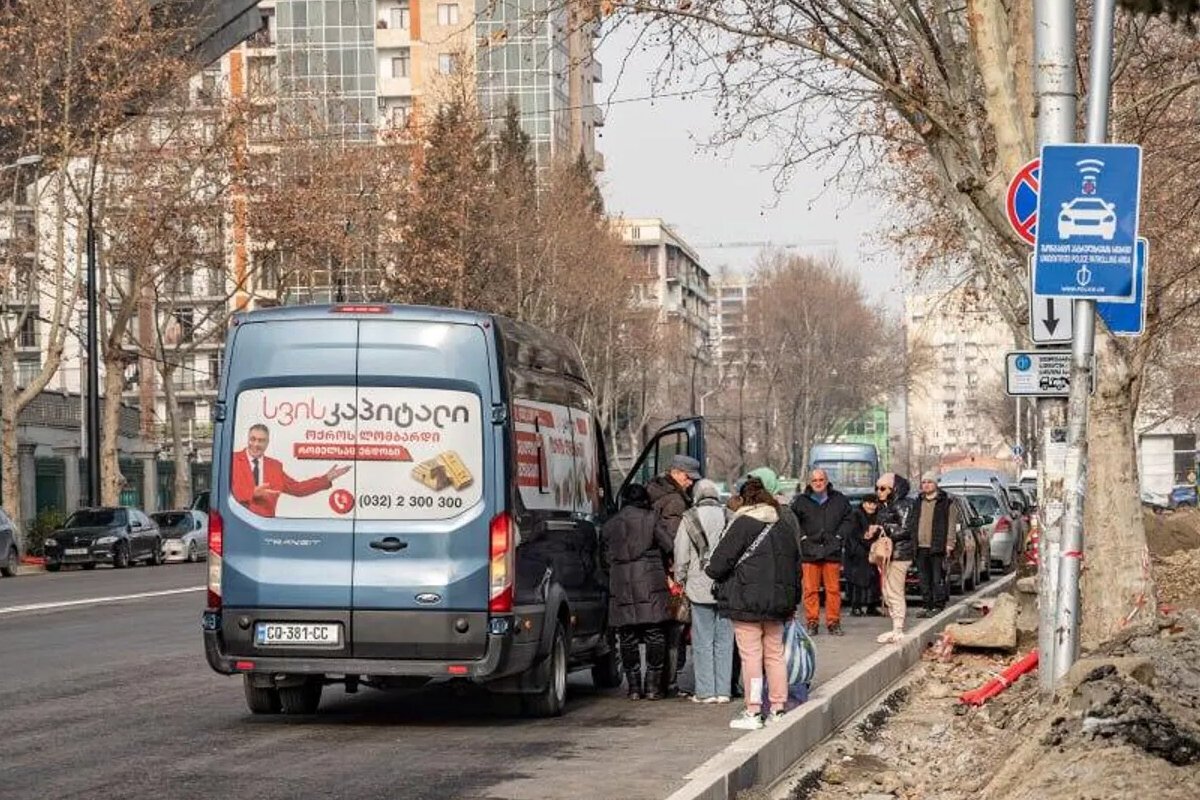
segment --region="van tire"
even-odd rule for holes
[[[290,715],[310,715],[315,713],[319,706],[323,685],[319,680],[310,679],[300,686],[283,687],[278,690],[283,712]]]
[[[19,569],[20,561],[19,554],[16,547],[12,547],[7,554],[5,561],[0,567],[0,575],[7,577],[15,577]]]
[[[280,691],[272,687],[258,687],[254,686],[250,675],[244,674],[243,678],[245,698],[248,709],[254,714],[278,714],[282,709]]]
[[[611,640],[611,636],[606,652],[602,655],[598,655],[591,668],[591,672],[594,686],[598,689],[612,689],[620,687],[623,681],[620,656],[616,643]]]
[[[557,622],[551,643],[550,651],[543,661],[530,669],[537,671],[545,669],[546,673],[545,684],[534,694],[523,695],[521,699],[523,711],[527,716],[543,718],[561,716],[565,707],[567,672],[567,657],[566,636],[561,622]]]

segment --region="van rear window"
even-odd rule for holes
[[[275,387],[243,391],[237,398],[230,470],[232,499],[263,517],[434,520],[454,517],[482,502],[483,436],[482,406],[478,395],[462,391],[392,387],[323,386],[319,387]]]

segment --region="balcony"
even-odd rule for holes
[[[378,86],[378,96],[382,98],[391,97],[407,97],[413,94],[412,78],[403,78],[381,77],[377,80]]]
[[[376,48],[381,50],[395,48],[402,48],[411,46],[412,42],[411,34],[409,28],[376,28],[375,37]]]

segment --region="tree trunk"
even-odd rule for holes
[[[1132,378],[1127,360],[1112,337],[1098,327],[1096,335],[1097,388],[1090,407],[1089,420],[1083,573],[1081,580],[1081,645],[1087,649],[1107,640],[1132,621],[1153,619],[1157,608],[1156,592],[1152,577],[1140,501],[1132,397]]]
[[[2,494],[3,506],[16,525],[18,538],[23,532],[23,511],[21,507],[17,428],[19,410],[16,403],[15,370],[15,345],[13,339],[7,338],[0,342],[0,438],[2,438],[0,462],[0,473],[2,477]]]
[[[118,505],[123,482],[119,459],[119,441],[124,379],[124,365],[121,356],[112,357],[106,351],[104,363],[105,367],[101,439],[101,504],[108,506]]]
[[[179,408],[172,381],[173,367],[162,371],[162,375],[171,440],[174,465],[173,494],[174,508],[185,508],[191,505],[191,479],[190,460],[184,446]]]

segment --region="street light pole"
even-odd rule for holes
[[[1077,660],[1079,649],[1079,582],[1083,549],[1084,502],[1086,493],[1088,450],[1087,431],[1089,398],[1094,358],[1095,300],[1076,300],[1074,304],[1075,328],[1072,349],[1071,383],[1068,404],[1067,469],[1065,487],[1065,521],[1061,554],[1057,564],[1047,563],[1047,567],[1059,570],[1055,660],[1053,664],[1053,676],[1056,684]],[[1115,0],[1095,0],[1093,8],[1086,137],[1088,143],[1097,144],[1107,141]]]
[[[1063,503],[1065,464],[1060,454],[1064,448],[1059,436],[1066,426],[1067,404],[1060,398],[1041,398],[1036,402],[1041,432],[1039,436],[1039,516],[1042,526],[1039,546],[1040,568],[1038,572],[1039,648],[1039,683],[1044,692],[1052,691],[1054,684],[1055,635],[1058,577],[1057,565],[1062,537]],[[1035,91],[1037,103],[1037,144],[1075,142],[1077,99],[1075,42],[1076,20],[1075,3],[1061,0],[1034,0]]]
[[[98,349],[98,311],[96,239],[94,220],[93,198],[89,192],[87,212],[86,253],[87,289],[86,293],[87,315],[87,393],[88,397],[87,410],[87,489],[88,505],[94,507],[101,503],[100,472],[100,415]]]

